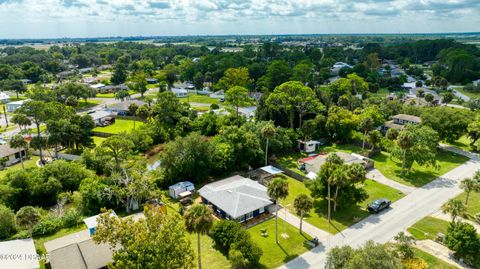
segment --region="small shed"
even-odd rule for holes
[[[311,153],[317,151],[320,147],[320,146],[324,144],[324,143],[315,140],[303,141],[299,140],[301,141],[298,141],[299,145],[299,150],[303,151],[307,153]]]
[[[86,224],[90,234],[91,237],[94,233],[98,223],[97,222],[97,218],[101,215],[96,215],[84,219],[83,222]],[[111,212],[110,216],[117,216],[115,212],[113,210],[112,213]]]
[[[194,184],[188,181],[182,181],[184,182],[179,182],[169,187],[169,195],[173,198],[175,199],[184,198],[192,194],[195,190]]]

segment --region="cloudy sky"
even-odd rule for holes
[[[269,34],[308,34],[343,33],[420,33],[443,32],[469,32],[480,31],[480,0],[0,0],[0,38],[32,38],[77,37],[173,35]]]

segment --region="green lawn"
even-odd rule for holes
[[[420,240],[430,239],[433,240],[436,238],[438,233],[446,234],[450,222],[429,216],[428,217],[423,218],[407,229],[408,232],[417,239]]]
[[[134,123],[134,121],[132,120],[116,119],[114,124],[104,127],[100,127],[100,126],[93,129],[94,132],[101,132],[113,134],[118,134],[122,132],[127,132],[133,129]],[[138,127],[144,124],[142,121],[136,121],[135,126]]]
[[[222,268],[230,268],[231,265],[226,256],[225,256],[218,250],[214,248],[214,241],[210,236],[206,235],[201,235],[201,249],[202,267],[205,268],[221,269]],[[197,234],[193,233],[189,235],[190,239],[194,252],[195,257],[194,264],[196,265],[198,264],[197,251]]]
[[[115,93],[97,93],[96,96],[98,98],[115,98]],[[135,91],[131,90],[128,90],[128,93],[131,95],[135,94]]]
[[[304,158],[308,156],[309,155],[303,152],[293,152],[288,154],[278,156],[276,160],[277,163],[281,166],[288,169],[301,175],[304,175],[304,173],[298,169],[299,165],[298,160],[302,158]]]
[[[105,140],[107,139],[105,137],[93,136],[92,139],[93,137],[93,141],[96,146],[98,146]]]
[[[325,231],[335,234],[356,223],[370,214],[366,209],[367,204],[378,198],[387,198],[394,202],[403,197],[402,193],[394,189],[371,180],[366,180],[364,187],[370,197],[367,200],[357,205],[346,208],[339,209],[335,212],[332,212],[332,217],[331,224],[328,223],[327,215],[328,205],[326,201],[320,198],[314,200],[314,208],[305,216],[305,220],[309,223]],[[294,214],[295,211],[293,206],[295,197],[302,193],[310,194],[309,189],[301,182],[289,177],[284,176],[287,180],[289,184],[289,194],[287,198],[281,201],[281,204]]]
[[[191,106],[192,108],[193,109],[199,112],[205,112],[210,110],[210,107],[206,106]]]
[[[428,253],[421,250],[417,248],[414,248],[414,253],[415,251],[416,256],[422,259],[428,264],[428,268],[431,269],[455,269],[458,268],[454,266],[447,263],[436,257],[431,255]]]
[[[101,102],[98,100],[87,100],[86,104],[84,101],[85,100],[79,100],[78,105],[76,108],[79,109],[86,109],[97,105]]]
[[[258,244],[263,251],[263,254],[260,260],[261,267],[266,268],[275,268],[289,261],[308,250],[308,249],[304,244],[305,240],[309,240],[312,238],[305,234],[301,235],[298,229],[280,219],[278,221],[278,232],[279,244],[276,244],[275,239],[275,219],[273,218],[252,227],[247,230],[250,234],[252,239]],[[265,238],[261,234],[262,229],[266,229],[268,234]]]
[[[479,214],[480,212],[480,193],[472,191],[469,196],[469,198],[467,206],[467,212],[469,216],[469,218],[471,218],[476,215],[474,214]],[[464,192],[457,197],[455,198],[460,200],[463,202],[465,202],[466,195]]]
[[[435,167],[420,166],[416,163],[413,164],[410,174],[406,175],[400,175],[401,169],[401,161],[391,159],[389,153],[383,152],[371,158],[375,161],[375,168],[381,171],[382,174],[388,178],[406,185],[418,187],[422,186],[430,182],[439,176],[449,171],[467,161],[468,157],[445,151],[439,150],[438,152],[437,159],[438,169],[434,168]]]
[[[463,87],[461,88],[456,88],[454,89],[461,93],[462,93],[471,98],[480,98],[480,93],[475,93],[469,92],[464,90]]]
[[[456,141],[452,143],[444,142],[447,144],[461,149],[467,151],[472,151],[472,147],[470,145],[471,140],[470,140],[468,136],[465,135],[461,137]]]
[[[220,99],[216,98],[212,98],[206,95],[198,95],[194,93],[190,93],[188,98],[186,97],[179,98],[180,101],[185,102],[192,102],[210,104],[214,104],[212,103],[218,104],[220,101]]]
[[[9,171],[19,170],[23,168],[22,167],[21,163],[18,163],[14,165],[6,168],[4,170],[0,170],[0,178],[1,178]],[[34,167],[36,167],[36,163],[39,159],[39,157],[37,156],[30,156],[32,157],[28,160],[24,160],[24,164],[25,168]]]

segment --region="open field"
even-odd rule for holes
[[[132,120],[116,119],[114,124],[108,126],[102,127],[97,127],[92,130],[95,132],[100,132],[114,134],[118,134],[124,132],[128,132],[134,128],[134,121]],[[136,121],[135,124],[136,127],[139,127],[144,124],[142,121]]]
[[[212,98],[208,96],[204,95],[200,95],[192,93],[189,93],[189,97],[185,97],[179,98],[180,101],[185,102],[206,103],[204,104],[216,104],[220,103],[220,99],[216,98]]]

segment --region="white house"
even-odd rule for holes
[[[98,84],[90,85],[90,88],[97,90],[97,91],[100,90],[106,86],[107,85],[105,85],[101,83],[96,83]]]
[[[112,117],[113,119],[113,115],[111,112],[103,110],[99,110],[101,111],[94,111],[88,114],[93,120],[97,126],[104,126],[106,121],[111,121]]]
[[[188,93],[189,92],[185,89],[177,88],[172,88],[171,90],[174,94],[175,96],[179,98],[183,97],[187,97]]]
[[[27,98],[26,100],[22,100],[18,101],[10,102],[6,104],[6,108],[7,112],[13,112],[20,107],[27,101],[29,101]]]
[[[10,102],[10,96],[7,94],[3,92],[0,92],[0,103],[6,103]]]

